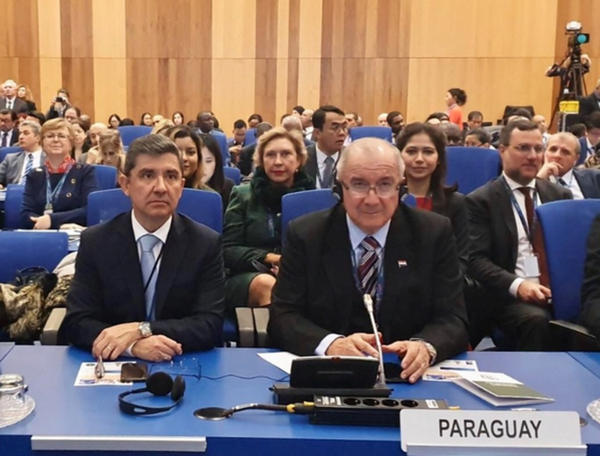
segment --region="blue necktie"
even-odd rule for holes
[[[152,273],[156,260],[153,250],[157,243],[162,241],[152,234],[148,234],[141,237],[139,240],[142,250],[141,259],[140,261],[144,287],[145,287],[145,297],[146,313],[148,321],[153,321],[155,317],[154,301],[155,289],[158,273],[156,269],[152,275]]]
[[[24,172],[19,183],[19,185],[25,185],[27,176],[31,170],[33,166],[33,155],[30,153],[28,156],[26,167]]]

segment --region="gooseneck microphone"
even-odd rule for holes
[[[304,402],[302,403],[293,403],[285,405],[261,404],[255,403],[240,405],[227,409],[216,407],[209,407],[201,408],[195,411],[194,414],[197,418],[216,421],[225,419],[230,417],[235,413],[247,410],[264,410],[271,411],[286,412],[291,414],[306,415],[314,413],[314,402]]]
[[[370,320],[374,336],[375,336],[377,350],[379,355],[379,370],[378,383],[382,385],[386,385],[385,379],[385,375],[383,357],[383,353],[380,340],[378,334],[377,328],[374,316],[373,305],[372,297],[368,294],[363,294],[363,303],[368,313]]]

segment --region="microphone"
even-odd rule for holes
[[[386,385],[385,379],[385,375],[383,359],[383,354],[380,340],[378,336],[377,326],[375,322],[372,297],[368,294],[363,294],[363,303],[368,313],[370,320],[373,332],[375,337],[377,350],[379,355],[379,370],[378,383],[382,385]]]

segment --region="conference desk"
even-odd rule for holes
[[[285,374],[256,355],[267,350],[228,348],[187,355],[187,359],[194,358],[201,364],[203,379],[197,380],[188,378],[185,398],[181,405],[166,415],[150,417],[134,417],[120,413],[116,396],[128,387],[73,387],[74,381],[81,362],[92,362],[91,355],[74,348],[39,346],[15,346],[0,364],[1,373],[18,373],[24,375],[29,386],[29,394],[36,402],[36,410],[23,421],[0,431],[0,453],[12,456],[33,455],[56,456],[64,452],[31,452],[31,437],[96,437],[125,436],[146,438],[177,437],[206,437],[206,454],[213,455],[253,454],[314,456],[340,454],[347,456],[370,454],[401,455],[398,429],[365,427],[319,426],[308,424],[308,417],[261,411],[242,412],[225,421],[211,422],[195,419],[192,414],[196,408],[211,406],[227,407],[252,402],[273,402],[268,388],[273,381],[263,378],[248,380],[230,377],[214,380],[205,378],[233,374],[248,376],[264,375],[278,379]],[[480,370],[503,372],[555,398],[557,402],[535,406],[540,410],[573,410],[588,420],[589,424],[582,428],[582,437],[590,455],[600,455],[600,426],[588,417],[585,410],[588,403],[600,396],[600,379],[567,353],[527,353],[471,352],[459,358],[477,360]],[[420,382],[415,385],[394,385],[393,396],[403,398],[440,398],[464,409],[492,409],[488,404],[451,383]],[[91,455],[95,453],[76,451],[68,456]],[[106,453],[112,455],[132,455],[122,450]],[[190,453],[175,452],[168,454],[181,455]]]
[[[600,352],[569,352],[569,355],[577,361],[595,375],[600,378]],[[600,390],[598,393],[598,397],[600,397]]]
[[[0,362],[5,358],[15,345],[11,342],[0,342]]]

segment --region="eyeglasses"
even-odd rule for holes
[[[370,191],[374,190],[376,195],[380,197],[389,197],[398,192],[400,185],[390,181],[386,181],[380,182],[373,186],[368,184],[367,182],[356,180],[358,181],[353,181],[348,184],[341,182],[344,187],[356,196],[367,197]]]
[[[70,137],[64,134],[59,133],[59,134],[50,133],[45,135],[44,134],[44,138],[53,141],[51,140],[57,139],[62,141],[68,139],[70,139]]]
[[[514,145],[510,146],[512,147],[519,152],[523,154],[527,154],[528,153],[533,149],[536,154],[543,154],[544,152],[544,147],[545,146],[541,145],[519,144],[518,145]]]
[[[337,133],[341,131],[347,131],[348,129],[348,125],[345,123],[341,124],[334,124],[329,127],[329,130],[335,133]]]

